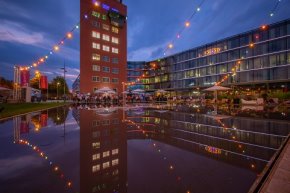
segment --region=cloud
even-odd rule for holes
[[[42,33],[36,32],[32,32],[19,23],[9,21],[5,20],[0,20],[1,24],[0,33],[0,41],[2,41],[14,43],[18,43],[32,45],[39,45],[39,44],[44,42],[44,36]]]
[[[133,46],[135,41],[134,41],[139,34],[141,34],[144,29],[145,23],[144,24],[144,19],[139,18],[135,18],[137,19],[133,19],[135,20],[131,22],[135,24],[133,25],[128,26],[130,27],[128,31],[128,48],[132,47]]]
[[[0,1],[0,7],[3,9],[0,9],[0,14],[6,15],[10,15],[12,13],[16,13],[18,14],[14,14],[21,18],[25,18],[29,19],[32,18],[30,14],[24,9],[14,4],[13,4],[6,2],[3,0],[4,1]]]
[[[147,47],[140,48],[130,52],[128,58],[131,61],[143,61],[141,60],[147,61],[153,59],[153,57],[157,57],[156,56],[156,53],[160,53],[165,47],[166,44],[162,44],[158,45]],[[154,58],[155,59],[157,58]]]

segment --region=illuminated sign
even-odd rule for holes
[[[211,48],[213,49],[209,49],[204,52],[204,55],[210,55],[219,53],[221,50],[221,48]]]
[[[214,154],[221,154],[222,152],[222,150],[221,149],[210,146],[206,146],[205,149],[207,152]]]

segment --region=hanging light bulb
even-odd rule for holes
[[[67,38],[70,39],[72,38],[72,33],[70,32],[68,33],[67,34]]]
[[[197,9],[198,13],[201,9],[199,6]]]
[[[172,49],[173,48],[173,44],[170,43],[168,46],[168,48]]]
[[[190,22],[188,20],[185,24],[186,27],[189,27],[190,26]]]
[[[59,46],[55,45],[57,46],[54,46],[54,51],[58,51],[59,50]]]
[[[270,16],[273,17],[274,15],[274,13],[270,13]]]

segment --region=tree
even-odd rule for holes
[[[13,89],[13,81],[12,80],[8,80],[3,77],[0,77],[0,86],[8,88]]]
[[[69,89],[67,83],[62,76],[58,76],[54,78],[49,85],[49,93],[54,95],[55,96],[57,95],[57,91],[59,97],[63,96],[64,92],[64,87],[65,89],[65,94],[69,94]]]

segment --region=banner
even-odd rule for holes
[[[20,72],[21,86],[29,86],[30,74],[31,73],[27,70],[21,70]]]
[[[22,121],[20,125],[20,134],[24,134],[29,133],[29,123],[25,122],[27,121]]]
[[[40,116],[40,123],[41,127],[46,127],[47,126],[48,118],[48,114],[46,113],[42,113]]]
[[[47,76],[41,76],[40,78],[40,82],[39,85],[40,83],[39,88],[42,89],[47,89],[48,83]]]

